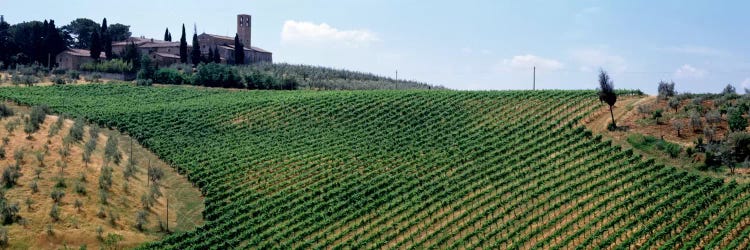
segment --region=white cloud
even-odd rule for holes
[[[380,41],[379,37],[371,31],[365,30],[339,30],[325,23],[317,24],[310,22],[300,22],[292,20],[288,20],[284,23],[281,35],[281,39],[283,43],[292,44],[324,44],[337,43],[352,47],[365,47],[374,42]]]
[[[707,73],[707,71],[702,69],[696,68],[688,64],[685,64],[679,68],[675,71],[674,76],[677,78],[700,78],[704,77]]]
[[[750,89],[750,78],[746,78],[741,82],[741,86],[746,89]]]
[[[668,52],[676,53],[693,55],[702,56],[726,56],[730,54],[729,52],[719,49],[708,47],[700,46],[685,45],[681,46],[677,46],[669,47],[661,49]]]
[[[525,55],[519,55],[515,56],[510,59],[505,59],[499,64],[495,66],[495,70],[498,71],[523,70],[529,70],[535,67],[540,70],[558,70],[563,68],[564,66],[562,63],[556,60],[541,57],[529,54]]]
[[[615,72],[623,72],[628,68],[625,59],[620,56],[610,54],[603,50],[599,49],[580,49],[578,50],[572,50],[571,55],[572,59],[580,65],[579,69],[584,72],[588,72],[596,70],[600,68]]]
[[[461,53],[466,54],[472,54],[474,52],[472,48],[466,47],[462,48],[461,49]]]

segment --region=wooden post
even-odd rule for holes
[[[168,198],[165,194],[166,204],[166,230],[168,234],[169,232],[169,227],[168,210]]]

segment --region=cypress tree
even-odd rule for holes
[[[101,53],[102,52],[100,36],[98,32],[98,31],[95,30],[91,35],[91,41],[90,56],[94,59],[98,61]]]
[[[245,57],[244,52],[244,45],[239,41],[238,34],[236,34],[235,39],[234,45],[235,53],[234,51],[235,60],[235,64],[237,65],[241,65],[245,63],[244,61]]]
[[[59,32],[55,26],[54,20],[50,20],[47,27],[46,32],[45,39],[44,43],[48,54],[48,60],[54,59],[60,52],[64,51],[66,46],[65,42]],[[50,67],[52,67],[54,63],[50,62]]]
[[[213,61],[216,63],[221,63],[221,59],[218,48],[216,47],[214,47],[214,56]]]
[[[196,66],[200,63],[201,59],[201,52],[199,43],[198,39],[197,34],[194,33],[193,37],[192,46],[191,59],[194,66]]]
[[[206,61],[209,62],[213,62],[214,60],[214,53],[213,49],[211,49],[209,48],[208,56]]]
[[[102,23],[101,30],[100,34],[101,38],[102,49],[108,59],[112,59],[113,55],[112,50],[112,40],[108,30],[108,27],[106,18],[104,18]]]
[[[168,28],[166,28],[164,36],[164,41],[170,41],[171,43],[171,34],[169,32]]]
[[[183,63],[187,63],[188,58],[187,53],[187,44],[186,40],[185,27],[183,23],[182,28],[182,35],[180,41],[180,62]]]

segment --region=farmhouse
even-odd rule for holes
[[[75,70],[79,69],[81,64],[92,62],[94,58],[91,58],[89,50],[77,49],[70,48],[57,55],[56,59],[56,63],[58,64],[60,68],[71,69],[75,69]],[[105,52],[100,54],[100,58],[106,58]]]
[[[122,55],[129,44],[133,43],[138,49],[141,55],[147,55],[158,64],[164,66],[180,62],[180,42],[172,42],[142,37],[131,37],[125,40],[112,43],[112,50],[114,54]],[[272,62],[272,53],[257,47],[251,46],[251,15],[239,14],[237,17],[237,35],[244,48],[242,48],[245,56],[244,63]],[[197,36],[202,54],[208,54],[210,50],[218,49],[222,63],[235,63],[235,46],[233,37],[203,33]],[[89,51],[81,49],[70,49],[57,56],[56,60],[61,68],[70,69],[79,69],[81,64],[93,61],[89,56]],[[191,40],[188,36],[188,54],[192,49]]]

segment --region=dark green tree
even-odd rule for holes
[[[106,18],[104,18],[102,22],[102,24],[100,34],[101,41],[102,45],[102,49],[105,54],[107,59],[111,59],[113,58],[112,47],[112,40],[109,33]]]
[[[12,56],[16,57],[16,62],[22,64],[26,64],[34,62],[42,63],[46,65],[47,59],[46,61],[47,56],[44,52],[43,43],[44,45],[44,36],[46,28],[44,22],[34,21],[26,22],[15,24],[10,27],[10,35],[13,39],[13,43],[17,46]]]
[[[164,36],[164,41],[170,41],[170,42],[172,41],[171,36],[171,35],[168,28],[166,28]]]
[[[235,59],[234,61],[236,65],[240,65],[245,64],[244,46],[239,40],[237,33],[234,39],[234,50],[235,48],[234,55]]]
[[[98,61],[101,53],[102,52],[101,39],[99,34],[98,31],[94,31],[91,35],[91,41],[90,46],[91,44],[90,51],[90,56],[94,59]]]
[[[210,47],[208,52],[207,59],[207,63],[209,62],[213,62],[214,58],[215,58],[214,54],[214,50],[211,48]]]
[[[221,63],[221,58],[219,52],[218,47],[214,47],[214,55],[213,62],[217,63]]]
[[[56,28],[54,20],[50,20],[47,27],[47,31],[45,37],[45,46],[49,55],[48,59],[51,59],[50,66],[54,66],[54,58],[60,53],[66,49],[66,45],[61,30]]]
[[[134,69],[139,69],[140,67],[140,53],[136,45],[131,41],[125,48],[122,55],[123,59],[124,60],[132,63]]]
[[[0,61],[4,62],[4,67],[8,67],[12,63],[11,56],[17,53],[16,47],[10,32],[10,25],[4,20],[4,16],[0,15]]]
[[[129,30],[130,26],[117,23],[113,24],[108,25],[108,32],[110,37],[112,41],[123,41],[131,37],[132,33]]]
[[[599,79],[599,90],[598,94],[601,102],[606,102],[609,106],[612,121],[611,126],[612,129],[616,128],[616,125],[613,113],[613,107],[617,100],[617,95],[616,95],[613,82],[609,76],[607,72],[600,68]]]
[[[91,46],[91,41],[92,33],[100,29],[100,25],[92,20],[85,18],[78,18],[69,24],[62,27],[62,28],[66,33],[71,35],[75,42],[74,41],[73,47],[81,49],[89,49]]]
[[[192,43],[191,60],[194,66],[196,66],[200,63],[202,58],[199,41],[198,40],[197,34],[194,33]]]
[[[182,30],[182,35],[180,41],[180,62],[183,63],[187,63],[188,59],[187,48],[186,36],[185,31],[185,27],[183,23]]]

